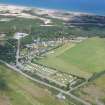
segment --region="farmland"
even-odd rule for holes
[[[57,99],[56,100],[56,96],[52,94],[52,92],[47,89],[43,87],[37,86],[39,85],[35,83],[18,74],[15,72],[14,72],[8,68],[1,64],[0,65],[0,76],[1,74],[6,81],[8,86],[8,89],[3,91],[0,91],[0,105],[12,105],[10,104],[15,105],[52,105],[50,104],[55,105],[69,105],[67,100],[63,101],[63,100],[61,101]]]
[[[105,47],[104,49],[105,40],[104,38],[92,37],[94,38],[90,38],[80,43],[75,45],[71,44],[65,45],[55,50],[53,54],[46,54],[46,57],[43,58],[38,60],[38,63],[54,68],[58,70],[60,70],[64,72],[71,73],[79,76],[82,77],[88,78],[88,77],[92,76],[92,74],[99,72],[104,70],[105,66],[105,60],[104,62],[105,54]]]
[[[75,90],[76,95],[77,95],[85,100],[86,100],[91,103],[97,105],[95,104],[100,104],[104,105],[105,103],[105,82],[104,84],[105,78],[105,73],[99,78],[98,78],[92,82],[91,82],[85,86],[83,87],[82,87],[76,91]]]

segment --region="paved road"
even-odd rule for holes
[[[87,84],[89,82],[87,81],[84,82],[77,86],[73,88],[70,88],[72,89],[67,92],[71,92]]]
[[[91,104],[76,96],[75,96],[67,91],[65,91],[61,89],[51,85],[47,83],[37,79],[33,78],[30,76],[24,73],[20,70],[16,68],[16,67],[9,64],[5,62],[0,60],[0,62],[4,63],[4,64],[13,70],[19,73],[29,79],[41,84],[54,89],[64,94],[69,96],[79,102],[83,104],[84,105],[91,105]]]

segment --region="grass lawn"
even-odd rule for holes
[[[98,72],[105,70],[105,46],[104,48],[105,43],[105,39],[104,38],[92,37],[94,38],[90,38],[76,45],[70,44],[64,45],[63,47],[59,48],[52,54],[48,54],[48,56],[37,61],[38,63],[49,66],[49,67],[56,68],[56,69],[64,72],[71,73],[77,75],[81,77],[85,77],[86,78],[90,77],[93,73]],[[73,46],[75,47],[72,47]]]
[[[2,75],[6,81],[8,85],[8,90],[2,91],[0,89],[0,105],[69,105],[68,102],[68,100],[62,100],[62,101],[57,99],[51,92],[52,91],[50,91],[44,87],[43,88],[39,86],[35,83],[29,80],[17,73],[13,71],[1,64],[0,65],[0,76]]]

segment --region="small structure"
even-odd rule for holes
[[[26,33],[16,32],[14,35],[14,39],[18,39],[17,40],[27,36],[29,35]]]
[[[61,93],[60,92],[57,96],[58,99],[65,100],[67,98]]]
[[[3,40],[6,35],[7,34],[1,33],[0,34],[0,40]]]

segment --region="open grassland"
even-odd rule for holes
[[[71,73],[77,75],[81,77],[89,78],[94,73],[96,73],[104,70],[105,68],[105,46],[104,48],[105,43],[105,39],[104,38],[92,37],[94,38],[90,38],[76,45],[72,44],[68,44],[61,47],[55,50],[54,53],[50,53],[44,58],[38,60],[38,63],[54,68],[58,70],[60,70],[64,72]]]
[[[105,105],[105,73],[104,75],[99,78],[98,78],[92,82],[85,86],[74,92],[78,95],[78,96],[87,101],[94,104],[95,105]]]
[[[68,104],[73,105],[69,103],[68,102],[67,100],[63,101],[62,99],[62,101],[57,99],[49,90],[43,87],[43,88],[31,81],[22,76],[15,72],[14,72],[8,68],[1,64],[0,65],[0,76],[4,76],[2,77],[6,80],[8,87],[8,89],[3,91],[0,91],[0,105],[70,105]]]

